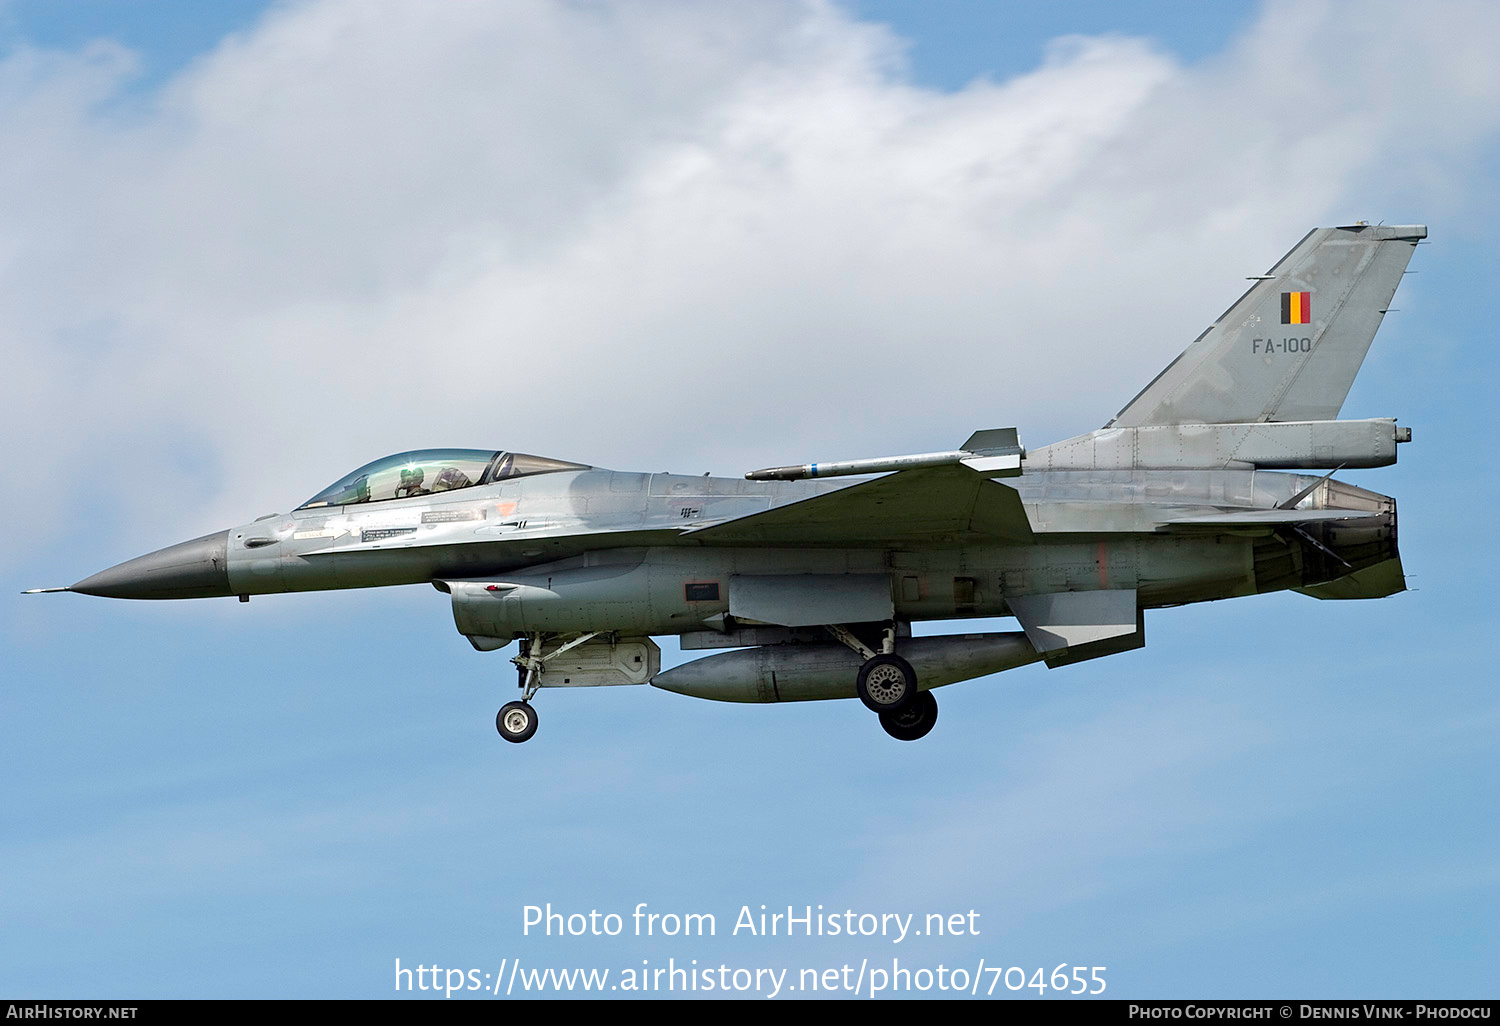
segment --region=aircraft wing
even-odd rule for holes
[[[691,529],[683,534],[711,543],[812,544],[856,544],[909,541],[998,539],[1023,543],[1032,537],[1032,529],[1017,491],[960,464],[903,471],[722,523]]]

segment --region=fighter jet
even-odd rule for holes
[[[499,710],[495,726],[506,741],[524,742],[538,729],[534,699],[543,688],[638,684],[727,703],[858,698],[897,740],[921,739],[937,720],[936,688],[1038,661],[1055,668],[1144,646],[1145,610],[1290,589],[1318,599],[1380,598],[1404,590],[1394,499],[1335,479],[1338,469],[1390,466],[1411,432],[1393,419],[1339,420],[1337,416],[1425,227],[1359,225],[1312,230],[1100,430],[1027,451],[1013,427],[980,430],[952,451],[773,467],[732,479],[627,472],[496,449],[434,449],[399,453],[359,467],[293,510],[160,549],[55,590],[130,599],[181,599],[427,583],[448,598],[458,631],[480,652],[516,646],[520,697]],[[1017,631],[913,637],[913,622],[1014,616]],[[676,635],[686,651],[720,650],[662,672],[656,636]]]

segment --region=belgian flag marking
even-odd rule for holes
[[[1305,291],[1298,292],[1285,292],[1281,294],[1281,323],[1286,324],[1305,324],[1310,323],[1310,293]]]

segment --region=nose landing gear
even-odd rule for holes
[[[538,716],[530,702],[541,686],[541,677],[544,665],[563,652],[583,644],[597,636],[593,631],[561,645],[549,653],[544,650],[545,635],[538,633],[522,639],[519,654],[511,660],[518,668],[522,700],[508,703],[501,708],[496,718],[496,728],[501,737],[512,743],[521,743],[531,738],[537,730]]]

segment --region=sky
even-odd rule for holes
[[[1492,537],[1493,293],[1500,142],[1500,9],[1489,3],[1015,4],[862,2],[401,4],[348,0],[200,5],[0,0],[0,427],[17,465],[0,479],[0,994],[22,997],[405,997],[395,966],[471,970],[697,967],[790,970],[866,967],[1105,967],[1106,997],[1495,997],[1500,988],[1500,879]],[[1310,227],[1361,220],[1430,226],[1341,415],[1397,417],[1415,431],[1397,466],[1339,476],[1398,498],[1409,592],[1377,602],[1319,602],[1289,593],[1149,613],[1146,649],[1053,671],[1036,665],[941,690],[939,724],[922,743],[892,742],[854,701],[744,708],[634,687],[543,692],[536,738],[507,746],[492,728],[515,671],[458,636],[445,598],[425,587],[158,604],[18,592],[72,582],[129,557],[299,503],[354,467],[391,452],[434,446],[505,448],[627,470],[736,475],[760,466],[951,448],[976,429],[1014,425],[1033,448],[1101,425]],[[975,914],[962,936],[770,937],[732,931],[739,911]],[[526,906],[622,915],[620,937],[526,933]],[[715,937],[635,937],[630,913],[713,913]]]

